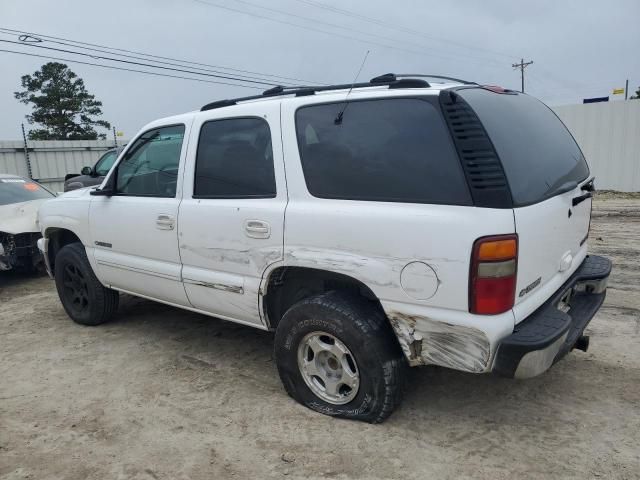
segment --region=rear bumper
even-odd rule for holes
[[[527,318],[516,326],[514,332],[501,341],[495,356],[493,372],[499,375],[512,378],[530,378],[541,374],[562,358],[573,349],[584,330],[602,304],[606,294],[606,287],[612,264],[607,258],[592,255],[586,257],[578,269],[550,299]],[[560,304],[568,306],[568,310],[559,308]]]

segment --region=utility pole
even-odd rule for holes
[[[27,169],[27,171],[29,178],[33,179],[32,170],[32,168],[29,155],[27,141],[27,136],[26,136],[24,124],[23,123],[21,124],[23,139],[23,145],[25,158]]]
[[[524,59],[521,59],[521,62],[516,64],[512,64],[513,69],[514,68],[519,68],[521,72],[521,92],[524,93],[524,69],[528,66],[534,63],[533,61],[525,62],[524,63]]]
[[[627,78],[625,86],[625,100],[629,99],[628,98],[628,89],[629,81]]]

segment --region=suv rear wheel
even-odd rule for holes
[[[304,299],[293,306],[285,313],[277,328],[275,340],[275,356],[280,377],[289,395],[307,407],[324,414],[376,423],[385,420],[401,402],[403,390],[406,363],[384,314],[369,301],[359,296],[334,291]]]
[[[87,258],[84,246],[78,242],[64,246],[57,254],[55,260],[55,281],[57,290],[64,309],[72,320],[80,324],[93,326],[101,324],[109,320],[117,310],[119,299],[118,292],[103,286],[96,277]]]

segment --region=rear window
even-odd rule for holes
[[[5,205],[24,202],[41,199],[53,198],[54,195],[36,183],[28,180],[16,177],[9,178],[0,178],[0,205]]]
[[[581,150],[563,123],[545,104],[525,94],[499,94],[478,88],[459,90],[460,95],[466,100],[476,113],[484,126],[500,158],[507,177],[515,206],[523,206],[539,202],[565,190],[573,182],[580,182],[586,179],[589,174],[589,170]]]
[[[426,100],[405,98],[349,102],[341,122],[336,123],[336,117],[345,106],[344,102],[303,107],[296,112],[296,129],[303,170],[309,192],[316,197],[353,200],[470,205],[471,199],[457,155],[439,110]]]

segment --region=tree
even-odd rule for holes
[[[635,95],[631,96],[630,99],[640,99],[640,87],[638,87],[637,92],[636,90]]]
[[[25,116],[30,124],[38,124],[43,127],[29,131],[28,137],[33,140],[83,140],[106,139],[106,133],[98,134],[94,127],[110,128],[109,122],[95,118],[102,115],[102,102],[95,100],[95,96],[88,93],[82,80],[64,64],[55,62],[48,62],[32,75],[25,75],[21,77],[21,84],[24,90],[19,92],[14,92],[14,97],[24,104],[33,104],[32,114]]]

